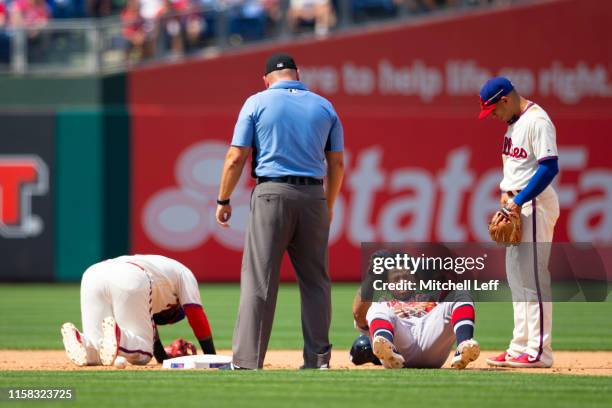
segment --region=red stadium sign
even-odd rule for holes
[[[32,196],[46,194],[48,190],[48,170],[46,164],[40,157],[33,155],[22,156],[18,155],[0,155],[0,237],[9,238],[22,238],[40,235],[43,229],[42,219],[32,214]]]
[[[326,41],[296,44],[282,48],[295,55],[306,84],[332,101],[345,125],[348,162],[344,186],[336,206],[331,236],[330,271],[335,280],[359,279],[359,245],[365,241],[488,241],[486,223],[498,204],[504,125],[490,120],[478,121],[478,86],[494,73],[510,76],[521,93],[545,107],[557,127],[561,172],[556,181],[562,211],[554,239],[612,243],[612,171],[607,138],[612,134],[612,82],[609,78],[611,48],[607,24],[612,13],[612,4],[587,0],[544,2],[540,4],[466,15],[461,18],[438,18],[416,25],[400,25],[366,33],[339,36]],[[240,268],[243,234],[248,215],[251,182],[246,173],[231,200],[235,209],[230,230],[216,227],[213,216],[221,166],[237,113],[246,96],[261,89],[259,74],[269,49],[185,64],[137,71],[129,76],[133,121],[133,162],[132,251],[165,253],[188,264],[200,279],[212,281],[238,280]],[[290,268],[283,268],[283,279],[292,279]],[[522,27],[520,33],[511,27]]]

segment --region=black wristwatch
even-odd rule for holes
[[[226,206],[224,205],[228,205],[230,204],[230,200],[229,198],[225,200],[221,200],[217,199],[217,204],[219,205]]]

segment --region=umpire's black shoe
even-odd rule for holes
[[[300,370],[317,369],[322,370],[326,370],[330,369],[330,368],[328,363],[317,367],[307,367],[304,365],[300,366],[299,368]]]
[[[219,370],[253,370],[251,369],[237,366],[232,363],[226,363],[228,364],[224,364],[218,367]]]

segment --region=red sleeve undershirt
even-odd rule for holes
[[[198,340],[202,340],[211,337],[211,330],[209,322],[205,313],[201,305],[197,304],[184,304],[183,307],[186,316],[195,336]]]

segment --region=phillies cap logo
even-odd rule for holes
[[[7,238],[25,238],[40,235],[44,228],[42,219],[31,212],[32,202],[32,196],[47,194],[49,186],[48,168],[44,161],[37,155],[0,155],[0,236]]]

